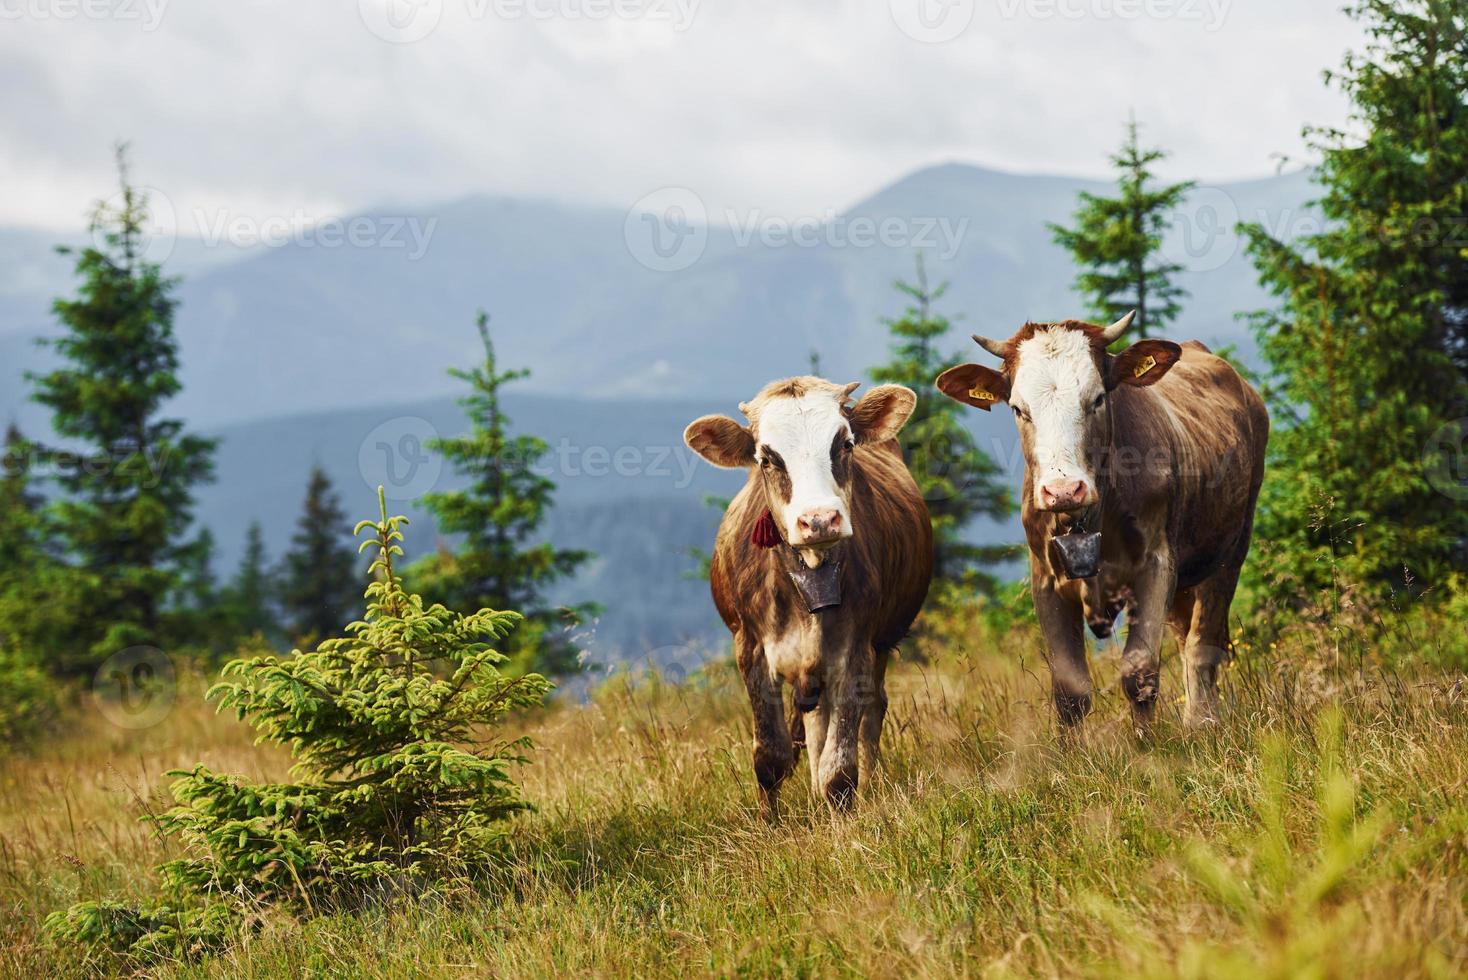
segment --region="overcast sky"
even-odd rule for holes
[[[539,196],[624,209],[658,187],[690,187],[711,207],[797,217],[845,207],[918,167],[956,160],[1016,171],[1102,176],[1128,111],[1135,108],[1147,139],[1171,149],[1168,175],[1218,180],[1271,174],[1277,153],[1302,154],[1301,123],[1343,121],[1344,104],[1319,78],[1360,36],[1332,0],[396,0],[0,0],[0,223],[61,229],[79,225],[90,201],[111,190],[111,143],[132,140],[136,180],[165,192],[175,209],[262,218],[303,213],[313,220],[369,206],[433,202],[473,192]]]

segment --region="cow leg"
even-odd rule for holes
[[[1163,631],[1172,605],[1176,583],[1176,570],[1170,554],[1160,550],[1152,556],[1136,577],[1133,586],[1136,599],[1136,614],[1130,623],[1122,660],[1121,681],[1123,689],[1131,703],[1134,723],[1141,734],[1150,724],[1160,692],[1160,651]]]
[[[806,745],[809,757],[811,792],[814,797],[818,799],[823,795],[823,784],[821,780],[821,763],[829,726],[830,715],[828,699],[823,697],[819,705],[804,714],[806,729]]]
[[[1092,707],[1092,688],[1083,633],[1084,613],[1081,603],[1060,593],[1052,580],[1044,580],[1032,575],[1032,589],[1036,611],[1046,643],[1052,684],[1052,696],[1059,720],[1067,728],[1073,728],[1082,722]]]
[[[1241,569],[1239,564],[1221,569],[1197,587],[1188,636],[1182,654],[1186,694],[1185,723],[1188,727],[1200,727],[1217,721],[1218,703],[1216,685],[1218,670],[1228,655],[1228,616]]]
[[[890,651],[875,651],[872,670],[871,694],[864,708],[861,723],[861,748],[862,754],[861,769],[870,775],[874,774],[880,762],[880,740],[889,701],[885,691],[885,674],[891,655]]]
[[[871,696],[870,688],[873,650],[869,644],[863,641],[849,646],[827,661],[827,681],[823,706],[829,708],[828,723],[820,761],[820,791],[835,810],[846,811],[853,806],[858,785],[859,762],[858,745],[864,709]]]
[[[762,646],[741,634],[736,640],[736,661],[744,681],[753,712],[753,763],[759,790],[759,804],[762,817],[772,822],[778,818],[778,798],[780,785],[794,768],[794,752],[788,725],[784,716],[780,682],[770,673]]]

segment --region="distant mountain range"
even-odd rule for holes
[[[780,225],[755,214],[710,215],[696,260],[667,272],[639,237],[645,224],[679,230],[688,210],[641,214],[481,196],[413,210],[358,215],[384,241],[356,246],[300,238],[279,247],[215,245],[180,237],[165,268],[182,276],[178,322],[185,389],[171,410],[222,437],[218,483],[202,493],[200,517],[220,538],[222,567],[235,562],[246,522],[264,520],[277,555],[299,508],[308,465],[318,459],[337,480],[353,518],[372,509],[370,492],[397,452],[405,479],[415,438],[464,428],[446,369],[476,361],[475,309],[488,309],[502,364],[533,369],[509,403],[517,424],[580,463],[558,462],[550,473],[562,487],[548,533],[562,546],[592,548],[600,558],[561,598],[599,600],[609,607],[596,638],[604,648],[623,653],[719,632],[703,585],[686,580],[688,546],[709,544],[718,515],[701,503],[703,492],[730,493],[740,479],[695,462],[679,440],[686,421],[706,411],[728,412],[770,378],[805,372],[814,350],[827,377],[854,381],[886,357],[885,317],[899,316],[905,303],[891,283],[912,276],[916,252],[924,251],[931,280],[952,284],[937,309],[957,320],[950,348],[969,349],[968,331],[1004,335],[1024,321],[1084,314],[1069,286],[1075,272],[1045,223],[1069,220],[1079,191],[1106,192],[1105,185],[1067,178],[1014,175],[954,164],[917,171],[843,213],[804,223],[808,244],[781,243]],[[1235,314],[1267,304],[1232,228],[1238,220],[1258,220],[1286,235],[1310,216],[1308,175],[1199,188],[1181,210],[1166,251],[1191,270],[1179,278],[1191,293],[1176,335],[1253,348]],[[55,333],[49,301],[71,287],[68,258],[53,255],[42,232],[0,230],[0,413],[39,435],[47,424],[20,377],[49,363],[34,338]],[[983,441],[1014,461],[1009,419],[970,418]],[[392,228],[407,224],[422,235],[421,248],[385,246]],[[419,513],[409,541],[418,552],[436,543]],[[972,528],[978,539],[1017,539],[1014,527]],[[586,451],[608,453],[605,475],[587,475]],[[654,454],[665,451],[666,475],[650,475]],[[414,497],[424,489],[407,478],[402,491]]]

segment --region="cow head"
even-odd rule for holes
[[[1114,356],[1106,348],[1126,330],[1135,315],[1130,313],[1109,327],[1074,321],[1044,324],[1028,323],[1008,341],[995,341],[974,335],[975,342],[1003,360],[1001,371],[972,363],[946,370],[937,380],[937,387],[954,400],[987,410],[997,403],[1008,403],[1014,412],[1028,471],[1032,478],[1035,508],[1044,511],[1069,512],[1092,506],[1099,500],[1097,472],[1109,444],[1108,394],[1120,386],[1149,386],[1162,378],[1181,355],[1181,347],[1167,340],[1142,340]]]
[[[917,404],[914,392],[898,385],[878,385],[852,406],[848,403],[859,382],[842,386],[814,377],[800,377],[768,384],[753,400],[738,406],[750,423],[746,426],[725,416],[706,416],[691,423],[683,435],[688,446],[712,464],[727,468],[756,468],[767,506],[787,543],[811,551],[820,552],[855,534],[851,505],[852,461],[857,445],[881,443],[896,437]]]

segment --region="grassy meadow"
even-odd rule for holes
[[[1423,621],[1385,633],[1301,629],[1269,646],[1242,636],[1224,679],[1226,718],[1212,730],[1189,734],[1179,726],[1177,658],[1167,657],[1167,708],[1147,742],[1137,741],[1115,679],[1120,646],[1103,644],[1093,661],[1101,696],[1082,740],[1061,739],[1053,721],[1039,636],[1023,623],[996,631],[981,610],[963,607],[928,615],[923,636],[888,677],[892,695],[880,777],[863,785],[856,814],[837,818],[810,798],[804,761],[785,791],[786,817],[772,828],[756,817],[747,703],[732,666],[717,663],[685,684],[608,683],[588,706],[557,705],[523,722],[536,747],[519,777],[539,810],[518,820],[514,860],[496,880],[358,911],[298,919],[275,910],[260,915],[247,938],[216,956],[178,963],[132,964],[53,944],[39,928],[46,913],[83,898],[147,896],[152,867],[177,851],[139,818],[170,805],[164,770],[199,763],[256,776],[282,773],[284,756],[250,744],[250,731],[202,703],[202,678],[187,679],[167,720],[140,732],[117,728],[85,702],[36,751],[0,759],[0,977],[122,972],[188,977],[602,975],[1388,977],[1468,976],[1468,691],[1460,672],[1419,665],[1462,631],[1461,623]]]

